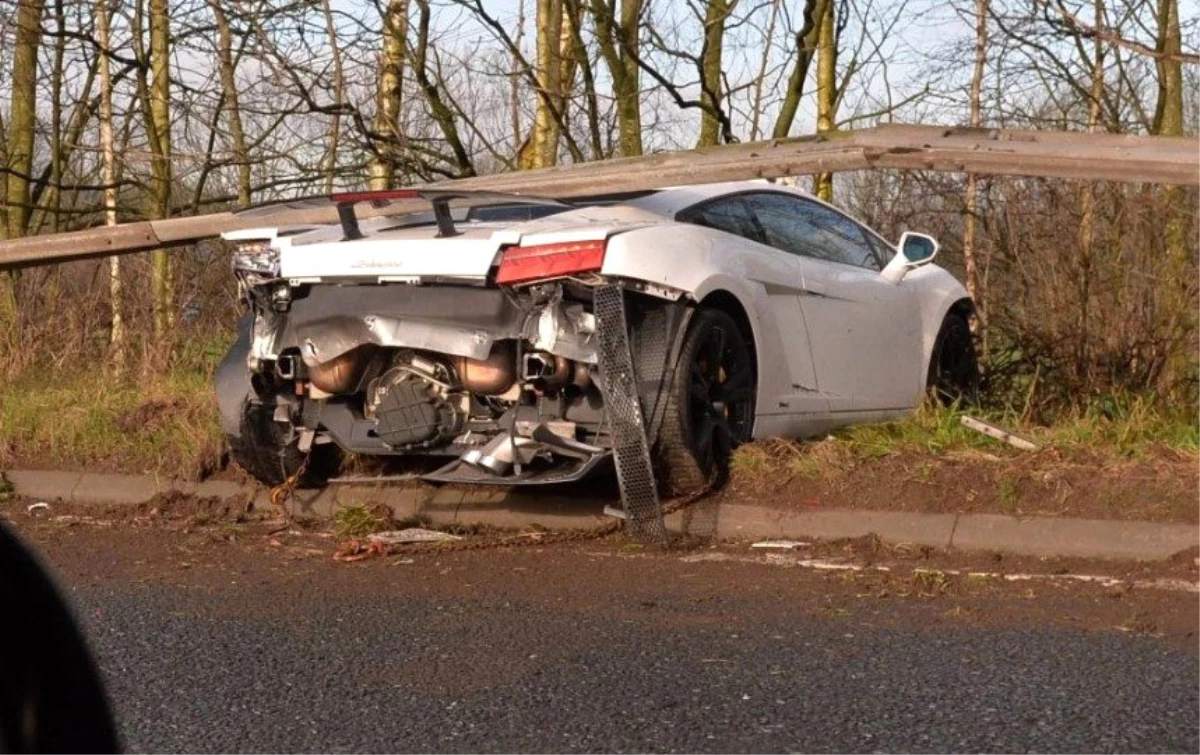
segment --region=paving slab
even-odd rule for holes
[[[45,501],[71,501],[73,493],[83,475],[79,473],[56,471],[6,471],[5,475],[20,495]]]
[[[176,489],[176,482],[172,480],[159,480],[153,477],[121,474],[96,474],[86,473],[81,476],[70,501],[78,503],[113,504],[125,504],[136,505],[148,502],[158,493]]]
[[[1128,521],[1039,518],[1023,519],[1009,516],[985,514],[960,515],[951,546],[960,549],[991,550],[1029,555],[1068,557],[1072,556],[1143,560],[1162,559],[1197,544],[1200,533],[1195,525]]]
[[[874,535],[893,543],[907,543],[944,548],[950,544],[957,515],[859,510],[795,511],[769,507],[737,504],[721,506],[717,521],[717,536],[724,538],[806,538],[829,539],[854,538]]]

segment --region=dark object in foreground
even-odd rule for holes
[[[109,753],[118,751],[116,732],[105,695],[86,645],[68,610],[41,566],[11,533],[0,526],[0,630],[0,752],[78,752]]]

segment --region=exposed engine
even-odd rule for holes
[[[447,443],[462,431],[468,415],[470,396],[459,386],[447,366],[409,351],[402,351],[396,355],[392,366],[368,385],[363,414],[376,422],[375,434],[388,446],[395,449],[417,449]]]

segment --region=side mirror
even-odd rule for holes
[[[940,248],[938,242],[931,236],[924,234],[906,231],[902,235],[898,244],[898,252],[889,262],[881,272],[881,277],[892,283],[899,283],[911,269],[927,264],[933,260]]]

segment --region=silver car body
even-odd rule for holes
[[[865,226],[801,190],[755,181],[670,188],[629,199],[596,203],[521,222],[459,221],[454,238],[439,238],[430,224],[400,227],[387,217],[362,222],[363,238],[345,241],[341,227],[243,230],[225,237],[234,243],[267,243],[278,255],[278,276],[294,289],[328,286],[418,287],[463,285],[490,288],[505,250],[567,242],[605,240],[602,268],[578,281],[618,280],[647,296],[685,304],[736,300],[752,329],[758,381],[753,437],[812,437],[839,425],[886,420],[913,410],[923,399],[929,361],[939,329],[951,308],[971,308],[966,289],[945,270],[931,263],[912,268],[896,283],[880,272],[887,259],[864,267],[793,253],[750,238],[680,219],[692,209],[727,197],[776,195],[821,207],[857,225],[876,254],[898,255],[896,247]],[[456,322],[455,312],[438,313],[433,323],[364,312],[358,338],[386,347],[430,350],[451,357],[485,359],[498,338],[518,337],[537,348],[588,365],[597,361],[588,337],[588,313],[559,304],[530,316],[540,322],[513,324],[508,331]],[[245,361],[256,369],[279,358],[285,325],[258,311]],[[290,335],[310,368],[352,349],[356,340],[309,330]]]

